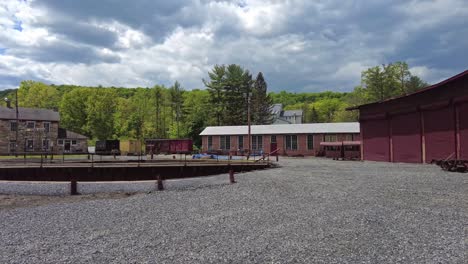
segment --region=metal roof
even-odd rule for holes
[[[289,124],[267,125],[251,125],[251,135],[277,134],[303,134],[326,133],[360,133],[360,127],[358,122],[345,122],[341,123],[322,123],[300,124]],[[216,127],[208,127],[203,130],[200,135],[248,135],[248,126],[218,126]]]
[[[78,133],[68,130],[61,128],[59,128],[58,133],[58,138],[61,139],[87,139],[87,137]]]
[[[282,116],[286,117],[291,116],[291,117],[294,116],[302,116],[303,114],[303,110],[286,110],[284,111]]]
[[[58,112],[49,109],[45,109],[27,108],[19,107],[18,109],[19,115],[18,113],[19,120],[43,121],[60,121],[60,117]],[[14,107],[10,108],[6,107],[0,107],[0,119],[4,119],[15,120],[16,118],[16,108]]]
[[[282,104],[274,104],[271,108],[271,112],[276,115],[279,115],[282,110]]]

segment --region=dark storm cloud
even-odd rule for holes
[[[59,21],[56,23],[40,24],[37,26],[44,26],[50,29],[52,33],[60,34],[73,41],[85,44],[104,47],[112,47],[116,42],[118,38],[117,33],[88,24],[72,21]]]
[[[155,40],[160,41],[177,26],[193,26],[197,20],[191,19],[191,16],[181,16],[179,13],[189,1],[178,0],[164,1],[143,0],[137,1],[121,1],[105,0],[99,1],[91,0],[69,1],[40,0],[33,3],[36,7],[45,9],[51,14],[57,14],[61,17],[64,13],[68,17],[78,22],[85,22],[95,20],[105,22],[119,21],[135,29],[143,31]],[[195,17],[196,13],[191,15]]]
[[[32,10],[42,11],[30,22],[25,24],[13,14],[16,33],[20,25],[23,38],[0,33],[0,56],[6,55],[25,60],[30,60],[30,64],[51,63],[62,64],[70,67],[85,64],[72,80],[89,83],[100,82],[95,76],[110,76],[108,82],[116,82],[116,86],[129,85],[118,80],[136,80],[142,82],[173,83],[176,78],[189,89],[203,86],[201,79],[207,77],[206,72],[215,64],[237,63],[251,70],[254,75],[259,71],[263,72],[271,90],[317,91],[326,89],[348,91],[359,84],[360,71],[368,67],[398,61],[406,61],[426,74],[427,81],[435,81],[462,71],[467,68],[468,54],[465,50],[468,45],[468,9],[461,0],[432,1],[407,0],[385,1],[303,1],[299,0],[281,1],[240,0],[236,1],[180,0],[164,1],[142,0],[137,1],[93,0],[68,1],[36,0],[31,2]],[[100,74],[96,74],[91,66],[106,63],[113,66],[98,68]],[[48,33],[42,37],[43,31],[30,33],[32,28],[42,28]],[[17,59],[7,58],[13,62],[4,64],[13,69]],[[3,80],[14,80],[3,75]],[[205,74],[198,74],[202,68]],[[26,45],[30,40],[34,44]]]
[[[88,64],[105,63],[116,63],[120,62],[120,57],[115,55],[99,53],[97,50],[91,47],[84,47],[82,46],[78,47],[70,44],[58,42],[52,43],[44,43],[37,48],[22,49],[8,52],[9,55],[13,55],[20,58],[25,58],[32,59],[39,62],[50,63],[73,63],[71,64],[80,63]]]

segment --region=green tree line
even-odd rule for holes
[[[268,124],[273,121],[269,111],[273,103],[282,103],[285,109],[303,109],[305,123],[357,121],[357,113],[345,109],[349,107],[381,100],[394,96],[410,93],[428,85],[410,72],[407,63],[401,62],[373,67],[362,72],[361,85],[354,88],[352,92],[344,93],[331,91],[310,93],[268,92],[266,80],[260,71],[254,79],[250,72],[238,65],[216,65],[208,74],[209,79],[203,80],[206,89],[185,90],[179,82],[175,82],[170,88],[160,85],[149,87],[126,88],[120,87],[90,87],[71,85],[49,85],[35,81],[22,81],[18,90],[19,105],[25,107],[56,109],[61,113],[61,126],[68,129],[85,135],[93,139],[108,139],[112,138],[125,139],[160,138],[192,138],[198,146],[201,142],[199,134],[206,126],[221,125],[243,125],[247,123],[247,113],[250,109],[251,124]],[[14,90],[0,91],[1,96],[11,98],[13,105],[15,99]]]

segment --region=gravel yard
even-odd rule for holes
[[[35,203],[30,206],[6,207],[0,210],[0,263],[309,263],[468,263],[468,219],[468,174],[448,173],[435,166],[423,165],[335,161],[323,159],[284,159],[280,160],[281,168],[240,174],[236,175],[237,184],[229,185],[227,175],[169,182],[163,192],[146,192],[154,188],[154,183],[121,184],[110,188],[114,191],[141,192],[133,195],[93,199],[68,198],[61,201]],[[32,184],[0,183],[0,193],[57,194],[66,193],[66,185],[45,186]],[[80,185],[83,193],[105,189],[105,185]]]

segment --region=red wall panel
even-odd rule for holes
[[[459,124],[460,152],[460,159],[463,159],[468,160],[468,103],[465,103],[458,106],[459,120]]]
[[[445,159],[456,151],[455,144],[455,127],[453,107],[446,107],[440,109],[424,111],[424,121],[426,158],[426,162],[430,162],[435,159],[436,160]],[[455,153],[452,157],[455,158]]]
[[[389,144],[389,135],[388,120],[368,120],[366,121],[362,121],[361,126],[362,124],[363,142],[363,151],[365,160],[380,161],[390,161]]]
[[[392,132],[393,154],[393,162],[399,162],[418,163],[422,162],[421,135],[420,113],[416,112],[415,113],[411,113],[392,117]]]

